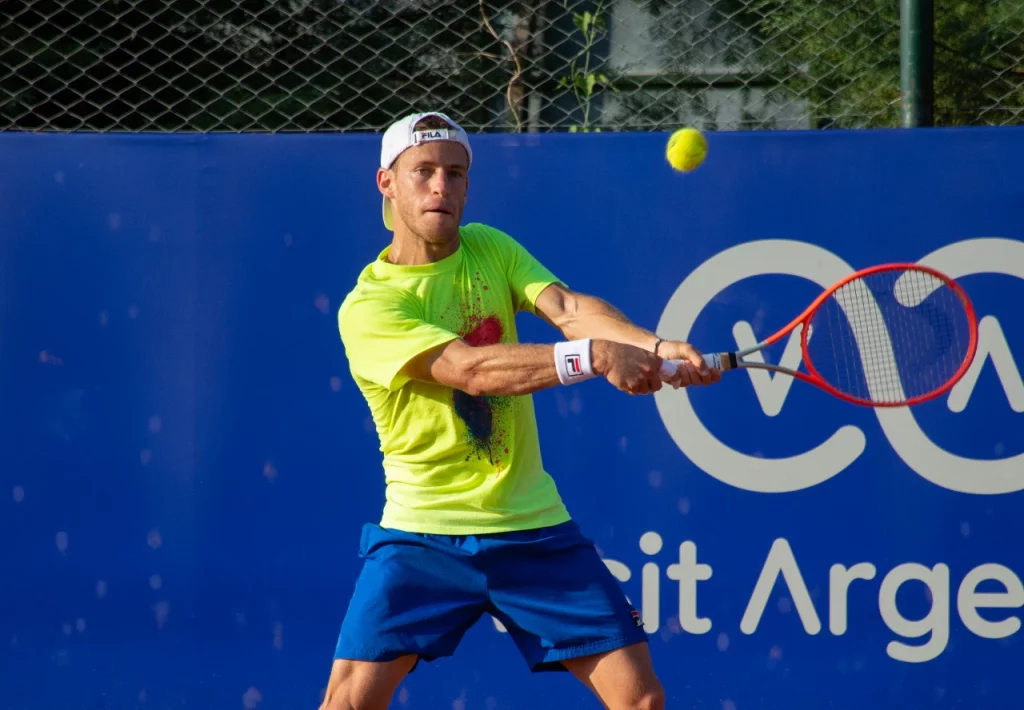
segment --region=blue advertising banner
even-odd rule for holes
[[[858,268],[891,261],[927,263],[960,280],[978,310],[980,347],[968,374],[946,396],[916,408],[876,411],[844,403],[807,384],[763,371],[726,373],[715,387],[630,398],[601,380],[535,394],[544,460],[572,513],[641,613],[670,708],[829,710],[1019,707],[1024,595],[1024,314],[1024,130],[974,128],[966,130],[712,133],[708,161],[693,174],[674,173],[664,161],[664,134],[476,135],[466,217],[509,232],[572,287],[604,297],[641,325],[711,352],[752,344],[789,322],[827,285]],[[3,420],[0,436],[0,692],[8,708],[314,708],[320,701],[342,617],[361,563],[357,555],[361,525],[378,520],[384,496],[380,454],[369,412],[348,372],[337,328],[337,308],[363,266],[387,244],[374,177],[379,147],[376,135],[6,135],[0,136],[0,392]],[[486,616],[468,634],[454,657],[418,666],[395,695],[395,708],[588,708],[598,701],[569,674],[530,674],[504,629]],[[554,342],[559,334],[525,313],[516,323],[525,341]],[[799,365],[799,339],[785,338],[762,354],[769,362]]]

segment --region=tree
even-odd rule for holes
[[[843,2],[812,0],[758,0],[751,6],[761,17],[757,29],[764,40],[758,53],[759,60],[786,75],[778,90],[788,92],[805,100],[817,127],[890,127],[899,125],[900,105],[900,29],[899,4],[894,0],[847,0]],[[935,125],[1020,124],[1024,118],[1024,0],[935,0]]]

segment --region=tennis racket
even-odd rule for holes
[[[935,398],[952,388],[968,369],[977,350],[977,324],[974,309],[964,289],[951,278],[934,269],[920,265],[895,263],[870,267],[851,274],[824,291],[798,317],[770,337],[744,350],[704,354],[707,366],[723,371],[750,368],[765,369],[795,377],[850,403],[872,407],[912,406]],[[802,360],[807,373],[744,358],[774,343],[799,328]],[[661,371],[666,378],[674,374],[681,361],[665,360]]]

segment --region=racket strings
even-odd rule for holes
[[[956,292],[943,280],[923,270],[898,268],[865,275],[844,284],[819,306],[809,322],[808,362],[830,386],[849,396],[876,403],[899,404],[922,396],[943,386],[961,367],[969,342],[969,324],[964,306]]]

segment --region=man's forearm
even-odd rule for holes
[[[460,354],[461,360],[455,365],[459,370],[463,390],[472,395],[520,395],[529,394],[561,384],[555,365],[553,346],[528,344],[497,344],[464,349]]]
[[[591,338],[608,340],[633,346],[652,351],[657,340],[656,334],[633,323],[619,310],[607,302],[599,298],[583,294],[575,294],[575,306],[562,329],[563,334],[569,339]]]
[[[410,374],[416,376],[416,367],[426,367],[429,372],[421,373],[420,378],[441,383],[474,396],[490,395],[501,396],[525,395],[562,384],[562,375],[569,379],[587,371],[588,360],[590,376],[605,377],[616,362],[630,364],[622,356],[622,345],[608,340],[592,339],[591,347],[586,351],[574,349],[573,345],[500,344],[472,347],[460,341],[453,342],[428,363],[414,364]],[[577,355],[580,359],[579,368],[571,375],[568,369],[569,355]],[[560,376],[558,362],[564,359],[566,367]],[[559,346],[565,348],[556,358]]]

